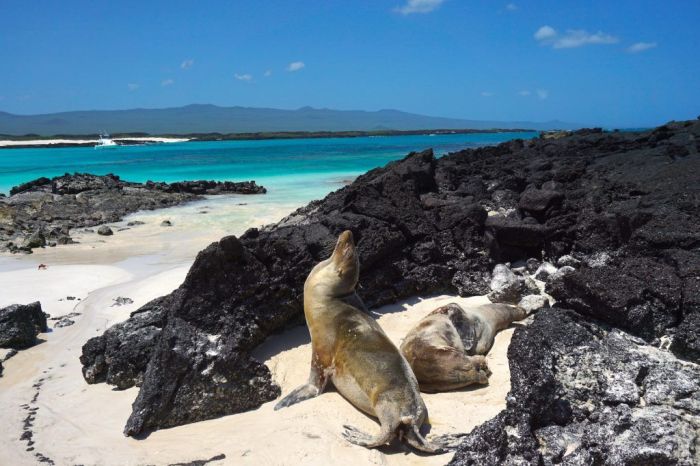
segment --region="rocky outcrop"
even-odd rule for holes
[[[515,331],[508,351],[512,387],[507,399],[507,409],[465,437],[450,465],[522,464],[537,465],[565,464],[570,465],[597,464],[603,465],[662,464],[694,465],[700,463],[700,451],[697,446],[700,423],[700,366],[678,360],[671,353],[648,345],[642,340],[618,329],[587,319],[573,311],[555,308],[538,311],[531,326],[520,327]]]
[[[47,322],[47,317],[42,310],[39,302],[35,302],[27,305],[15,304],[0,309],[0,348],[25,349],[36,344],[36,336],[40,333],[48,331]]]
[[[110,365],[129,364],[132,380],[144,379],[126,429],[127,435],[250,409],[278,395],[266,368],[249,354],[267,335],[302,321],[301,286],[313,264],[327,256],[338,233],[349,228],[357,238],[361,264],[360,294],[370,308],[415,295],[443,292],[471,295],[489,293],[492,267],[499,262],[523,261],[528,271],[544,260],[554,263],[565,254],[574,259],[546,273],[553,293],[569,307],[652,341],[672,339],[671,347],[678,355],[692,355],[698,346],[692,332],[697,322],[693,301],[698,255],[698,190],[700,122],[683,122],[642,133],[608,133],[582,130],[562,139],[519,141],[455,153],[436,160],[428,150],[360,176],[350,185],[302,208],[272,227],[248,230],[241,238],[227,237],[200,252],[182,287],[157,302],[164,315],[161,333],[142,341],[151,341],[149,357],[133,358],[124,343],[140,328],[133,317],[134,328],[95,337],[84,349],[84,369],[88,381],[107,380],[91,373],[107,374]],[[601,288],[594,292],[605,306],[591,306],[589,291],[576,288],[577,276],[636,261],[643,266],[632,278],[646,286],[636,299],[615,295],[618,280],[600,280]],[[658,281],[642,272],[649,263],[667,275]]]
[[[83,347],[80,359],[83,366],[82,372],[85,379],[88,383],[106,382],[120,389],[124,389],[141,385],[145,368],[150,358],[154,346],[161,333],[165,318],[165,308],[161,305],[162,299],[153,301],[132,314],[128,320],[110,327],[102,336],[91,338]]]
[[[0,251],[23,252],[27,253],[36,248],[71,243],[70,229],[88,227],[121,220],[125,215],[141,210],[150,210],[177,205],[198,199],[203,195],[232,193],[243,194],[262,194],[267,190],[253,181],[237,182],[187,181],[168,184],[149,182],[143,184],[124,181],[115,175],[95,176],[97,175],[75,173],[52,178],[40,178],[10,189],[10,197],[0,197]],[[97,233],[108,235],[109,227],[103,226]]]

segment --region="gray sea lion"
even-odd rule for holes
[[[491,373],[484,357],[492,347],[497,332],[508,327],[512,322],[524,319],[527,315],[526,311],[520,307],[506,304],[486,304],[466,309],[455,303],[451,303],[434,310],[419,322],[407,335],[400,347],[402,353],[411,366],[423,392],[447,391],[475,384],[487,384]]]
[[[304,312],[311,336],[312,348],[311,368],[308,383],[295,389],[275,406],[276,410],[319,395],[330,380],[342,396],[360,410],[379,419],[380,433],[374,437],[346,424],[343,436],[352,443],[370,448],[386,445],[397,437],[417,449],[429,453],[444,452],[443,446],[428,442],[419,431],[427,417],[427,410],[419,392],[418,383],[407,361],[373,318],[360,309],[354,296],[359,274],[359,261],[351,231],[345,231],[340,235],[331,257],[314,266],[304,285]]]

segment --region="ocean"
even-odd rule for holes
[[[116,147],[110,149],[78,148],[32,148],[0,150],[0,192],[8,193],[12,187],[42,176],[51,177],[70,172],[86,172],[96,174],[113,173],[128,181],[144,182],[148,180],[168,182],[201,179],[225,181],[254,180],[268,189],[267,201],[299,205],[324,196],[350,179],[369,170],[403,157],[410,152],[433,148],[437,156],[462,149],[494,144],[518,138],[529,139],[537,136],[537,132],[449,134],[307,139],[193,142]]]

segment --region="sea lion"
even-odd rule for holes
[[[492,347],[497,332],[508,327],[512,322],[524,319],[529,314],[521,307],[505,304],[486,304],[466,309],[455,303],[451,303],[434,310],[419,322],[407,335],[400,347],[402,353],[411,366],[423,392],[435,392],[452,390],[474,384],[487,384],[491,373],[484,357]]]
[[[378,447],[389,443],[397,436],[418,450],[429,453],[440,453],[446,450],[442,446],[428,441],[418,432],[427,417],[427,410],[419,392],[418,383],[407,361],[373,318],[353,304],[359,273],[359,261],[352,233],[346,230],[339,237],[331,257],[315,266],[307,277],[304,287],[304,311],[311,337],[312,347],[311,368],[308,383],[295,389],[275,406],[276,410],[319,395],[330,380],[341,395],[357,408],[378,419],[381,427],[379,434],[373,437],[346,424],[343,436],[352,443],[369,448]]]

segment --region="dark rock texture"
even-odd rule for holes
[[[106,382],[116,386],[119,390],[141,385],[144,371],[150,357],[156,341],[160,335],[164,322],[165,309],[161,305],[162,298],[151,302],[132,314],[128,320],[110,327],[102,336],[92,338],[84,345],[80,360],[83,365],[83,376],[88,383]]]
[[[93,226],[118,221],[128,214],[141,210],[150,210],[177,205],[197,199],[206,194],[236,193],[241,194],[262,194],[267,190],[253,181],[237,182],[188,181],[169,184],[149,182],[144,184],[123,181],[115,175],[100,176],[76,173],[52,178],[39,178],[11,189],[9,197],[0,197],[0,251],[29,252],[35,248],[50,245],[72,243],[69,233],[70,229]],[[109,235],[109,227],[102,227],[97,233]]]
[[[361,264],[360,294],[370,308],[415,295],[445,292],[467,295],[488,293],[492,267],[499,262],[533,259],[553,262],[567,254],[583,265],[567,274],[554,274],[550,286],[566,306],[650,340],[672,338],[671,349],[688,358],[697,352],[697,298],[699,225],[700,122],[673,123],[646,133],[607,133],[583,130],[559,139],[517,140],[495,146],[463,151],[436,160],[430,151],[415,154],[359,177],[350,185],[304,207],[272,227],[248,230],[241,238],[227,237],[200,252],[182,287],[157,302],[163,317],[161,333],[139,338],[141,327],[135,318],[87,344],[82,358],[88,382],[106,380],[110,366],[129,366],[128,380],[144,380],[125,431],[129,435],[254,408],[278,395],[279,389],[272,383],[266,367],[250,357],[250,353],[269,334],[302,321],[301,287],[312,265],[328,255],[338,233],[349,228],[357,238]],[[577,276],[624,265],[615,277],[628,272],[629,288],[644,285],[634,300],[616,280],[600,280],[601,287],[582,291],[575,287]],[[140,357],[133,357],[125,341],[145,341]],[[604,306],[590,304],[597,298]]]
[[[697,446],[700,423],[700,366],[682,362],[666,351],[647,345],[643,341],[620,330],[589,321],[575,312],[558,308],[540,310],[530,326],[517,328],[508,351],[512,387],[507,399],[507,409],[466,436],[449,465],[488,465],[511,464],[548,465],[556,464],[577,465],[692,465],[700,463],[700,451]]]
[[[39,302],[35,302],[26,305],[16,304],[0,309],[0,347],[4,348],[23,349],[33,346],[36,342],[36,337],[39,333],[48,331],[47,322],[47,318],[42,310]]]

